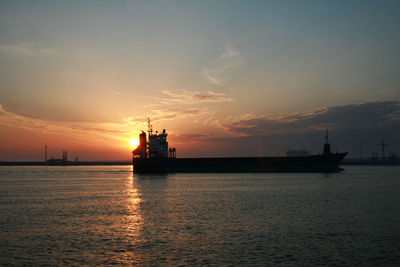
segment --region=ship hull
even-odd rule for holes
[[[340,161],[344,158],[347,153],[336,153],[327,155],[315,155],[299,157],[247,157],[225,158],[133,158],[133,169],[135,173],[208,173],[217,172],[221,173],[272,172],[337,172],[343,170],[339,166]]]

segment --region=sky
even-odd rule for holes
[[[238,1],[232,0],[198,1],[184,0],[134,1],[4,1],[0,1],[0,160],[43,160],[44,145],[48,146],[49,156],[61,157],[63,148],[68,150],[70,159],[76,156],[81,160],[130,160],[131,149],[128,141],[147,129],[148,116],[155,130],[166,128],[170,147],[176,147],[178,157],[283,155],[288,147],[295,149],[305,148],[315,153],[321,153],[326,128],[330,130],[330,139],[334,149],[349,152],[352,157],[369,156],[380,148],[375,145],[385,139],[391,152],[400,153],[400,28],[400,1],[323,1]]]

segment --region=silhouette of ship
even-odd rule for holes
[[[148,124],[148,139],[144,130],[139,136],[140,144],[132,153],[133,172],[138,173],[168,173],[191,172],[202,173],[218,172],[222,173],[235,172],[335,172],[344,170],[338,166],[347,153],[332,153],[328,139],[328,131],[326,132],[325,141],[322,154],[314,155],[301,155],[287,156],[265,157],[234,157],[212,158],[176,158],[176,148],[168,148],[167,135],[165,128],[161,133],[156,132],[154,134],[149,119]]]

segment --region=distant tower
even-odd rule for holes
[[[374,144],[377,146],[381,146],[382,152],[382,159],[386,158],[385,157],[385,147],[389,145],[383,141],[385,140],[382,140],[382,143]]]
[[[62,157],[63,161],[67,161],[67,150],[63,150],[63,159]]]

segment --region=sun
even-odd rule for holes
[[[139,144],[139,140],[135,138],[131,139],[129,139],[129,143],[132,149],[136,148],[136,146],[137,148]]]

